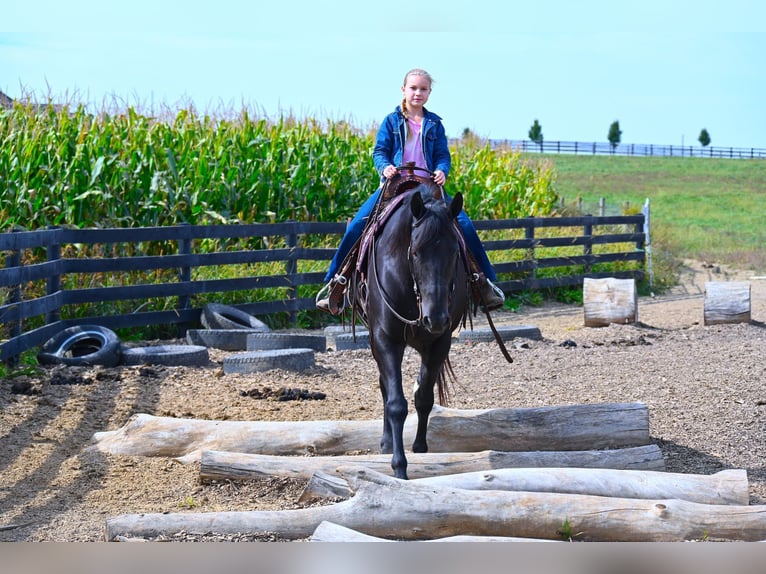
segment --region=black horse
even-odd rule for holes
[[[354,304],[368,326],[372,353],[379,369],[379,382],[384,405],[384,427],[380,445],[382,453],[393,453],[392,468],[397,478],[407,479],[407,462],[404,451],[403,430],[408,411],[408,404],[403,391],[401,366],[406,347],[410,346],[420,353],[421,364],[413,400],[418,418],[416,435],[412,447],[412,452],[428,452],[426,434],[429,416],[434,403],[434,386],[438,389],[440,403],[446,403],[448,377],[454,377],[448,358],[453,332],[465,319],[468,313],[469,276],[461,245],[462,239],[455,219],[463,205],[462,195],[458,192],[451,201],[446,201],[440,186],[424,178],[412,178],[415,182],[412,188],[404,192],[393,212],[379,226],[359,267],[362,284],[357,278]]]

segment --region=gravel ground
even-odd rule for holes
[[[315,367],[299,373],[277,370],[252,375],[224,374],[221,365],[226,352],[212,351],[209,367],[124,366],[111,369],[48,368],[37,375],[0,381],[0,473],[0,541],[102,541],[105,518],[126,513],[207,511],[297,508],[303,482],[285,479],[200,484],[198,463],[182,464],[170,458],[118,456],[85,451],[94,433],[121,428],[136,412],[175,417],[232,420],[370,419],[383,417],[375,364],[367,350],[317,353]],[[539,327],[543,340],[517,339],[508,345],[515,363],[507,364],[495,343],[454,344],[451,359],[458,379],[449,405],[456,408],[528,407],[608,402],[642,402],[649,407],[651,436],[663,451],[668,471],[708,474],[729,468],[747,469],[751,504],[766,504],[766,442],[763,437],[766,406],[764,349],[766,308],[766,281],[743,273],[687,261],[681,284],[665,296],[639,298],[638,324],[584,328],[582,308],[557,304],[492,315],[496,325],[530,325]],[[752,320],[749,324],[703,326],[704,282],[750,279]],[[281,387],[325,394],[324,400],[277,400]],[[405,381],[414,381],[418,357],[408,352],[404,363]],[[211,535],[204,540],[245,540],[249,537]],[[201,539],[180,533],[181,540]]]

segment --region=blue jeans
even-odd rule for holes
[[[328,282],[336,275],[343,261],[363,232],[367,219],[372,212],[382,189],[378,188],[363,204],[349,224],[338,248],[332,260],[324,281]],[[456,218],[463,233],[468,248],[476,260],[485,276],[492,281],[496,281],[496,275],[493,267],[488,258],[482,243],[471,221],[463,209]]]

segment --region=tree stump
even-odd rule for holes
[[[704,309],[704,324],[709,325],[727,323],[751,322],[751,289],[750,282],[745,281],[741,282],[730,281],[732,282],[707,282],[705,286]]]
[[[611,277],[597,279],[585,278],[583,284],[584,324],[588,327],[603,327],[613,323],[624,324],[634,324],[638,321],[637,302],[637,294],[634,279],[620,279]]]

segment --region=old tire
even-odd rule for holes
[[[498,334],[503,341],[508,341],[515,338],[523,338],[535,340],[541,340],[542,336],[538,327],[527,325],[517,325],[515,326],[498,326],[497,329]],[[459,333],[459,341],[469,343],[487,342],[496,341],[495,336],[491,329],[486,328],[471,330],[464,330]]]
[[[228,329],[251,330],[262,332],[266,332],[270,330],[267,325],[252,315],[242,310],[232,306],[220,304],[210,303],[203,307],[200,319],[203,326],[208,329]]]
[[[300,333],[251,333],[247,334],[246,351],[265,350],[300,348],[307,348],[315,351],[322,352],[326,351],[326,337],[323,335]]]
[[[187,331],[187,342],[192,345],[196,345],[223,350],[232,351],[242,351],[247,350],[248,338],[252,333],[251,331],[242,329],[192,329]]]
[[[153,346],[122,348],[122,362],[126,365],[140,365],[147,364],[171,366],[206,366],[209,362],[209,353],[207,347],[195,345],[160,345]]]
[[[357,330],[356,333],[344,333],[335,336],[334,342],[336,351],[363,349],[370,348],[370,339],[369,332],[365,330]]]
[[[72,366],[96,366],[112,367],[119,364],[121,359],[121,348],[119,338],[111,329],[98,325],[76,325],[63,330],[45,342],[37,356],[39,363],[47,365],[60,364]]]
[[[313,350],[304,348],[296,349],[281,349],[240,353],[223,358],[223,369],[225,374],[243,374],[266,371],[273,369],[281,369],[293,371],[299,371],[313,367],[315,363]]]

